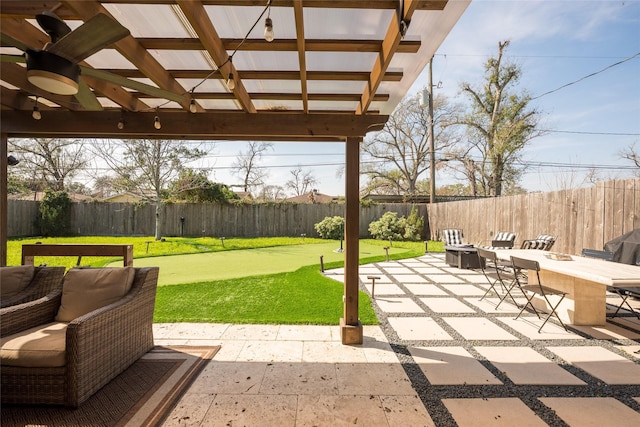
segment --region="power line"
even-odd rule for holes
[[[627,58],[610,65],[600,70],[590,74],[582,77],[576,80],[571,82],[532,98],[530,99],[533,100],[538,99],[549,94],[556,92],[562,89],[580,82],[586,79],[602,73],[607,70],[631,60],[639,56],[640,56],[640,52],[639,52]]]

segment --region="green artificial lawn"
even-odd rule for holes
[[[319,263],[322,254],[325,268],[335,268],[343,265],[344,254],[333,251],[341,246],[339,242],[318,239],[284,238],[224,239],[208,238],[167,238],[163,243],[150,237],[93,237],[77,238],[45,238],[13,239],[8,242],[8,265],[20,265],[21,244],[40,242],[45,243],[134,244],[134,265],[138,267],[147,265],[160,267],[160,277],[154,317],[154,322],[201,322],[281,324],[322,324],[335,325],[343,315],[343,284],[321,274]],[[388,241],[360,240],[360,263],[385,261],[384,247],[389,245]],[[394,242],[388,253],[392,260],[419,256],[424,253],[424,242]],[[362,324],[378,324],[368,294],[359,292],[359,315]],[[35,264],[75,266],[76,257],[37,257]],[[108,264],[121,265],[122,261],[111,258],[92,257],[83,259],[82,265],[102,266]],[[442,251],[442,243],[429,241],[429,251]]]
[[[323,241],[323,243],[303,244],[217,252],[134,259],[134,267],[156,266],[160,267],[159,285],[172,285],[217,280],[221,280],[294,271],[303,266],[315,265],[316,269],[320,269],[320,255],[325,265],[335,262],[343,261],[345,253],[333,252],[341,246],[337,241]],[[360,258],[366,258],[374,256],[384,256],[385,252],[382,247],[364,242],[360,242]],[[407,252],[406,248],[393,247],[389,249],[390,256]],[[108,265],[117,267],[122,262]]]
[[[337,325],[343,314],[343,287],[341,283],[323,276],[316,266],[306,266],[291,272],[198,283],[159,287],[157,291],[154,322],[207,322],[240,324],[244,323],[267,324],[320,324]],[[359,316],[363,324],[377,324],[377,320],[368,295],[360,291],[359,302]]]

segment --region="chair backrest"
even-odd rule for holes
[[[551,249],[554,244],[556,240],[556,237],[551,235],[542,234],[531,240],[526,240],[523,242],[522,249],[538,249],[547,251]]]
[[[486,260],[493,261],[497,261],[497,256],[495,252],[479,247],[476,248],[479,257],[485,258]]]
[[[516,274],[515,275],[516,280],[520,285],[521,272],[522,270],[535,271],[537,278],[537,284],[542,285],[539,274],[540,267],[538,262],[534,260],[530,260],[511,256],[510,258],[511,262]]]
[[[443,237],[445,245],[459,245],[463,244],[463,234],[462,230],[458,229],[444,229],[443,232]]]
[[[512,232],[506,232],[502,231],[497,233],[496,234],[493,239],[493,240],[498,241],[508,241],[512,243],[514,243],[515,242],[516,234]]]
[[[600,250],[593,249],[583,248],[582,252],[582,256],[601,259],[608,261],[613,261],[614,253],[612,252]]]

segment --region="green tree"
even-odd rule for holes
[[[71,200],[66,192],[61,191],[59,192],[46,190],[45,194],[39,207],[40,215],[40,226],[42,235],[47,237],[54,236],[64,236],[70,234],[71,222]]]
[[[418,195],[418,182],[430,169],[430,148],[427,110],[420,106],[418,93],[403,99],[390,116],[382,131],[375,133],[364,141],[362,148],[363,158],[361,162],[363,175],[368,176],[368,183],[365,193],[403,195]],[[458,140],[454,129],[448,126],[456,118],[458,105],[450,103],[443,95],[434,98],[434,137],[436,153],[446,151]]]
[[[474,88],[468,83],[462,83],[462,89],[470,101],[470,109],[458,122],[466,127],[467,143],[450,152],[450,156],[460,161],[459,166],[469,180],[470,187],[481,194],[498,196],[502,194],[506,183],[511,188],[515,187],[524,169],[520,161],[523,149],[533,139],[543,133],[537,128],[541,114],[534,108],[530,107],[531,96],[525,91],[516,94],[517,85],[522,73],[521,69],[517,64],[507,61],[504,57],[505,50],[509,45],[509,41],[499,42],[497,57],[490,58],[485,65],[485,82],[480,88]]]
[[[208,153],[210,147],[204,144],[194,145],[185,141],[171,140],[160,140],[137,139],[133,140],[110,140],[100,141],[94,145],[96,155],[104,160],[115,175],[115,180],[119,182],[119,187],[128,189],[146,197],[152,198],[156,208],[155,240],[159,240],[163,237],[161,227],[162,221],[162,201],[167,197],[169,184],[179,176],[181,171],[185,169],[185,164],[200,159]]]
[[[20,163],[10,169],[11,175],[19,177],[24,182],[29,182],[32,191],[42,191],[46,190],[61,191],[67,190],[73,177],[86,168],[88,161],[85,147],[82,140],[55,138],[26,138],[24,139],[9,139],[9,148],[20,159]]]
[[[192,169],[186,169],[181,171],[178,178],[169,185],[169,194],[173,200],[195,203],[206,202],[224,202],[234,199],[240,198],[224,184],[211,182],[204,172],[197,172]]]

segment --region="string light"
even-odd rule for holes
[[[267,42],[272,42],[274,39],[273,23],[271,18],[270,17],[270,5],[271,1],[269,1],[268,6],[268,15],[265,21],[264,37]]]
[[[228,89],[232,91],[236,88],[235,82],[234,75],[232,71],[228,73],[227,85]],[[230,56],[229,59],[229,64],[231,71],[233,68],[232,60],[232,56]]]
[[[154,118],[154,127],[156,130],[160,130],[162,126],[158,115],[157,114],[157,108],[156,110],[156,114]]]
[[[36,120],[40,120],[42,117],[41,113],[38,106],[38,97],[36,96],[35,100],[35,104],[33,108],[32,114],[32,118]]]
[[[117,127],[119,130],[123,130],[125,126],[124,119],[124,111],[121,111],[121,116],[118,122]]]
[[[193,98],[190,100],[189,111],[192,113],[196,113],[197,111],[197,106],[195,100]]]

